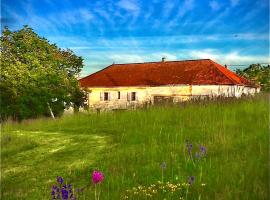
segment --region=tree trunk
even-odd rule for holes
[[[50,106],[48,102],[47,101],[48,108],[52,118],[55,119],[55,117]]]
[[[74,112],[74,113],[78,113],[79,111],[79,106],[78,106],[74,104],[73,106]]]

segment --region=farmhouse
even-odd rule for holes
[[[124,64],[113,64],[99,71],[79,80],[81,87],[85,88],[87,92],[87,103],[90,108],[99,110],[124,108],[141,106],[147,104],[157,104],[167,102],[180,102],[195,98],[212,97],[224,96],[225,97],[239,97],[243,95],[255,94],[261,89],[248,80],[239,76],[225,67],[209,59],[176,61],[166,61],[163,59],[159,62],[136,63]]]

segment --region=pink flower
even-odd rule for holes
[[[92,182],[95,184],[101,183],[103,181],[104,177],[103,173],[98,171],[93,171],[92,176]]]

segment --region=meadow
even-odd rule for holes
[[[9,122],[2,124],[1,139],[1,191],[2,199],[8,200],[19,199],[36,200],[51,199],[51,188],[55,183],[56,176],[61,176],[76,188],[83,188],[83,193],[78,199],[94,199],[94,187],[91,181],[91,174],[95,169],[104,172],[105,179],[100,185],[100,200],[126,199],[127,190],[133,192],[138,187],[142,188],[160,184],[160,182],[176,184],[187,183],[190,176],[194,177],[194,181],[185,192],[184,199],[229,200],[240,199],[244,200],[269,199],[269,131],[268,127],[269,117],[269,110],[268,95],[259,95],[240,99],[231,99],[215,101],[193,102],[171,106],[159,106],[129,111],[110,112],[97,114],[87,114],[67,115],[55,120],[49,119],[26,120],[21,123],[15,123]],[[206,149],[206,156],[201,160],[196,162],[194,154],[200,150],[198,145],[203,145]],[[168,196],[145,197],[145,199],[176,199],[168,189]],[[192,154],[194,158],[190,156],[186,146],[187,140],[192,146]],[[142,199],[142,197],[133,197],[133,199]]]

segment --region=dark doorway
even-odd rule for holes
[[[169,96],[154,96],[154,104],[160,105],[167,104],[172,104],[173,102],[173,97]]]

